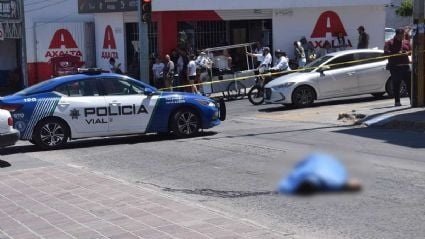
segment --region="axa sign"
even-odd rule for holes
[[[117,59],[118,57],[118,55],[116,43],[113,31],[111,26],[109,24],[105,29],[104,39],[103,43],[102,58],[105,59],[113,58]]]
[[[327,11],[322,13],[319,17],[317,21],[314,29],[311,35],[312,41],[316,47],[323,47],[326,42],[331,43],[332,47],[335,47],[335,40],[331,40],[327,39],[327,35],[331,35],[333,37],[337,37],[341,33],[344,37],[348,36],[342,21],[338,14],[333,11]],[[347,46],[352,47],[351,41],[347,38]],[[319,38],[321,40],[315,40]]]
[[[72,35],[67,29],[58,29],[54,34],[51,41],[48,49],[46,53],[45,54],[45,58],[49,58],[48,59],[56,57],[61,57],[67,55],[75,56],[78,57],[82,57],[82,52],[81,52]]]

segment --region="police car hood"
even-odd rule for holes
[[[308,81],[312,77],[316,77],[314,76],[318,74],[315,72],[295,72],[297,73],[293,73],[286,75],[282,76],[273,80],[266,85],[265,87],[270,88],[272,88],[283,84],[288,82],[292,82],[296,83]]]

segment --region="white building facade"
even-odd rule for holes
[[[174,0],[152,0],[152,21],[149,26],[150,53],[154,53],[161,57],[179,47],[179,37],[184,33],[187,43],[187,47],[194,51],[217,46],[260,41],[265,46],[286,51],[291,58],[293,54],[293,42],[299,40],[303,36],[317,48],[323,47],[326,41],[334,43],[337,33],[342,32],[350,48],[356,48],[358,40],[357,28],[363,25],[370,36],[369,47],[384,48],[384,30],[386,18],[386,6],[391,0],[279,0],[269,1],[247,0],[216,0],[212,1]],[[104,0],[80,0],[78,1],[66,1],[55,5],[51,4],[41,11],[26,11],[28,61],[31,65],[30,74],[35,72],[33,82],[44,80],[50,75],[58,74],[52,64],[61,65],[71,65],[97,66],[109,71],[108,58],[114,58],[122,65],[121,69],[125,72],[130,72],[138,62],[138,25],[137,0],[122,0],[118,1]],[[51,33],[43,33],[43,40],[49,43],[41,50],[37,45],[41,38],[36,27],[41,24],[52,27]],[[51,61],[50,56],[74,55],[68,63],[61,58]],[[58,49],[48,49],[56,33],[59,42]],[[73,35],[75,45],[63,39],[67,35]],[[59,34],[56,30],[70,28],[69,34],[64,31]],[[68,23],[78,24],[68,28]]]

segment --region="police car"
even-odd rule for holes
[[[0,108],[8,110],[12,113],[15,128],[20,131],[21,139],[29,141],[44,149],[52,149],[60,147],[67,143],[69,139],[150,133],[166,133],[171,132],[180,137],[190,137],[195,135],[202,129],[207,129],[219,125],[221,121],[225,119],[225,106],[223,102],[218,103],[212,99],[194,94],[179,92],[162,92],[151,86],[126,76],[109,73],[104,73],[95,69],[86,69],[77,74],[55,78],[40,83],[25,89],[12,95],[0,98]]]

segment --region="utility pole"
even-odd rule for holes
[[[425,15],[424,13],[425,9],[424,0],[414,0],[413,13],[413,18],[414,28],[416,28],[416,33],[413,40],[414,41],[413,46],[414,46],[412,60],[413,60],[412,79],[412,90],[411,101],[412,107],[425,107]]]
[[[25,88],[29,86],[28,77],[27,57],[26,38],[26,30],[25,17],[24,0],[23,0],[19,2],[20,6],[20,10],[21,20],[22,21],[21,26],[21,64],[23,83],[23,87]]]
[[[138,14],[139,36],[139,46],[140,46],[139,50],[140,76],[140,80],[144,82],[145,83],[149,84],[149,49],[148,28],[148,24],[147,22],[143,20],[143,13],[142,6],[144,2],[143,0],[139,0],[138,3]]]

